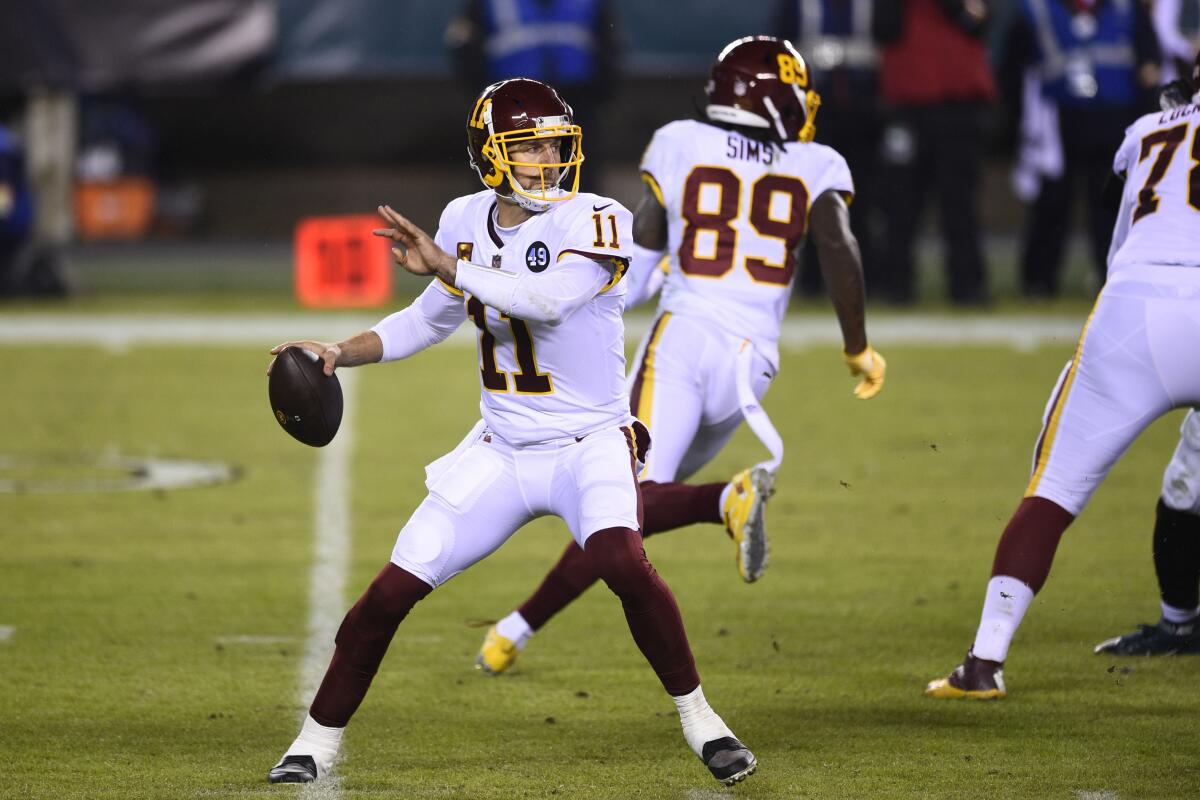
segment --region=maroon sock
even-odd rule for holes
[[[675,696],[688,694],[701,684],[680,613],[671,591],[646,558],[641,536],[635,531],[625,528],[610,528],[595,533],[587,540],[584,552],[598,574],[621,601],[630,630],[637,645],[656,673],[668,693]]]
[[[1029,585],[1035,594],[1042,588],[1049,573],[1056,550],[1062,535],[1074,519],[1074,515],[1052,501],[1037,496],[1023,499],[1005,529],[998,544],[993,565],[992,576],[1002,575],[1014,577]]]
[[[722,523],[720,498],[726,484],[718,483],[695,485],[680,483],[660,483],[649,481],[641,483],[644,516],[642,534],[647,536],[696,523]]]
[[[517,610],[534,631],[538,630],[557,613],[571,603],[599,579],[599,575],[582,549],[572,540],[556,564],[546,576],[540,586]]]
[[[347,613],[335,638],[335,652],[309,712],[317,723],[330,727],[345,727],[365,696],[398,626],[415,603],[433,591],[427,583],[389,562],[377,576],[358,601]]]

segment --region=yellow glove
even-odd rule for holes
[[[886,360],[869,345],[862,352],[855,354],[843,353],[846,362],[853,376],[862,376],[862,379],[854,389],[854,393],[859,399],[866,400],[872,398],[880,392],[883,386],[886,367]]]

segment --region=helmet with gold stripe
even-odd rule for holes
[[[483,183],[501,196],[535,212],[545,210],[552,203],[570,198],[578,192],[580,168],[583,160],[581,128],[574,123],[572,109],[549,84],[527,78],[514,78],[495,83],[485,88],[474,103],[467,123],[468,149],[471,164]],[[544,151],[553,151],[549,157],[534,153]]]
[[[752,36],[736,40],[725,47],[714,62],[706,88],[708,100],[705,112],[709,121],[746,129],[780,142],[811,141],[815,133],[815,116],[821,100],[811,86],[811,77],[804,59],[789,41],[767,36]]]

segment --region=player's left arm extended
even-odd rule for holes
[[[574,253],[543,273],[516,274],[481,266],[456,258],[443,250],[420,228],[388,206],[379,206],[379,213],[393,227],[375,230],[374,234],[397,241],[402,247],[392,248],[396,263],[414,274],[436,276],[444,284],[469,293],[483,303],[511,317],[557,326],[594,297],[609,283],[618,268],[610,259],[591,259],[584,253]]]
[[[560,324],[601,291],[613,277],[610,269],[595,260],[580,256],[559,262],[546,272],[534,274],[515,274],[485,267],[461,260],[457,262],[455,285],[477,298],[483,303],[511,317],[555,326]]]
[[[814,203],[810,215],[811,232],[817,249],[822,274],[841,327],[845,360],[852,374],[863,378],[853,391],[861,399],[871,399],[882,389],[886,362],[868,343],[865,325],[865,295],[860,253],[857,241],[850,228],[848,209],[840,191],[830,190],[821,194]]]

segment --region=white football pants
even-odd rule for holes
[[[551,515],[564,519],[575,541],[582,547],[592,533],[617,526],[639,531],[640,494],[636,478],[635,433],[629,425],[608,427],[579,439],[571,438],[517,448],[486,430],[481,421],[453,451],[426,467],[428,493],[399,534],[390,561],[436,588],[496,550],[518,529],[535,518]]]
[[[1200,405],[1200,269],[1145,265],[1120,271],[1110,277],[1084,327],[1075,356],[1061,374],[1045,410],[1042,432],[1035,448],[1032,478],[1024,496],[1049,499],[1077,516],[1124,451],[1149,424],[1172,409]]]
[[[646,481],[669,482],[685,480],[710,461],[727,443],[743,420],[737,389],[737,358],[741,340],[708,322],[666,312],[657,319],[640,346],[629,379],[632,411],[650,431],[652,446],[640,478]],[[759,402],[764,397],[776,372],[767,359],[755,352],[751,374],[751,389]]]
[[[1181,437],[1173,456],[1164,473],[1162,496],[1163,501],[1169,508],[1194,514],[1200,514],[1200,414],[1193,410],[1188,413],[1181,426]]]

